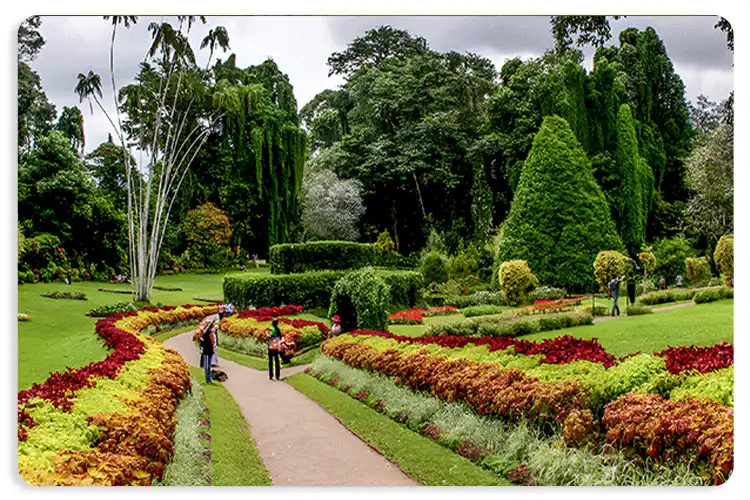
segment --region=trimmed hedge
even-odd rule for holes
[[[728,298],[733,298],[733,289],[722,287],[709,287],[711,288],[691,289],[671,289],[649,293],[641,296],[638,300],[639,304],[652,305],[680,301],[695,300],[696,303],[707,302]]]
[[[282,244],[272,246],[269,251],[269,262],[272,274],[287,274],[313,271],[334,270],[348,270],[371,266],[398,268],[412,268],[417,266],[418,262],[414,257],[406,256],[391,252],[379,252],[375,244],[340,241],[315,241],[306,243]]]
[[[320,271],[294,274],[260,274],[252,273],[246,276],[225,276],[223,285],[224,303],[234,303],[238,309],[245,309],[249,307],[267,307],[285,304],[304,305],[307,309],[320,308],[328,310],[330,303],[330,297],[336,282],[346,274],[344,271]],[[375,270],[376,274],[385,280],[390,288],[389,306],[414,306],[419,298],[419,290],[422,278],[420,273],[412,271]]]
[[[271,246],[269,252],[269,262],[272,274],[285,274],[324,270],[338,270],[355,269],[375,264],[376,250],[374,245],[342,241],[316,241],[307,243],[295,244],[281,244]]]
[[[427,327],[424,336],[442,335],[463,336],[499,336],[516,337],[537,332],[563,329],[583,325],[590,325],[594,322],[591,314],[582,312],[573,312],[569,313],[541,315],[527,319],[513,320],[498,318],[484,318],[480,317],[463,321],[446,323],[434,324]]]

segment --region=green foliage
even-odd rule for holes
[[[699,257],[697,258],[687,258],[685,261],[685,267],[687,272],[687,276],[690,281],[694,285],[701,282],[709,280],[711,277],[711,268],[707,257]]]
[[[502,291],[490,292],[492,291],[478,291],[468,295],[452,295],[445,297],[444,302],[445,305],[451,305],[461,308],[474,306],[491,305],[506,306],[507,302]]]
[[[733,235],[723,235],[717,244],[714,254],[714,260],[721,271],[725,285],[728,285],[733,278],[734,264],[733,253]]]
[[[425,256],[422,263],[422,274],[426,285],[434,282],[439,284],[448,281],[449,276],[447,259],[439,253],[433,252]]]
[[[188,268],[224,269],[229,267],[232,257],[229,242],[232,235],[232,231],[229,219],[223,211],[210,202],[192,210],[188,211],[182,222],[182,229],[187,245],[186,253],[182,256]]]
[[[41,294],[44,297],[55,299],[83,300],[88,300],[86,294],[81,292],[68,292],[52,291],[52,292]]]
[[[517,319],[511,319],[500,317],[485,318],[481,317],[460,321],[432,324],[425,329],[424,335],[483,336],[503,336],[516,337],[539,332],[556,330],[578,326],[592,324],[592,315],[584,312],[572,312],[559,314],[547,314],[536,317]]]
[[[553,115],[544,119],[525,164],[509,215],[504,224],[498,257],[500,262],[521,258],[527,261],[541,282],[570,289],[589,289],[593,284],[590,268],[598,252],[607,249],[622,249],[622,244],[610,216],[607,203],[591,172],[588,160],[566,121]]]
[[[223,285],[224,303],[234,303],[239,310],[251,307],[267,307],[285,304],[302,305],[309,308],[317,307],[328,308],[330,301],[330,296],[335,283],[343,276],[343,272],[329,271],[321,271],[296,274],[280,274],[272,275],[255,273],[245,277],[225,276]]]
[[[643,249],[644,250],[637,254],[637,258],[641,266],[644,270],[646,276],[653,274],[656,271],[658,262],[653,252],[651,247]]]
[[[375,246],[376,250],[381,254],[386,253],[390,253],[395,252],[395,244],[390,236],[389,231],[382,231],[378,236]]]
[[[638,146],[634,124],[630,108],[627,104],[623,104],[618,111],[617,120],[617,148],[615,154],[615,172],[616,182],[612,192],[612,207],[613,217],[624,244],[629,253],[633,254],[644,244],[647,213],[644,208],[649,202],[643,198],[648,194],[643,191],[648,179],[641,179],[644,166],[638,152]]]
[[[594,275],[601,291],[606,291],[608,287],[608,283],[613,279],[629,274],[631,271],[631,262],[629,258],[622,254],[616,251],[600,251],[594,262]]]
[[[686,238],[678,237],[657,239],[653,245],[653,251],[657,261],[656,274],[663,276],[669,281],[674,280],[677,275],[686,275],[685,263],[685,259],[694,255],[694,251]]]
[[[375,264],[376,258],[376,245],[341,241],[316,241],[299,244],[284,244],[272,246],[269,252],[269,261],[272,273],[277,274],[296,273],[310,271],[355,269]]]
[[[86,314],[89,316],[95,316],[99,317],[112,315],[112,314],[128,312],[137,310],[136,306],[129,302],[120,302],[110,305],[106,305],[98,307],[92,309]]]
[[[716,371],[704,374],[698,374],[687,376],[683,382],[671,391],[669,398],[673,400],[678,400],[688,397],[700,398],[707,397],[724,405],[734,407],[734,366],[730,366]]]
[[[562,288],[558,288],[550,286],[545,285],[539,286],[529,293],[529,300],[546,300],[557,299],[565,297],[567,294],[566,290]]]
[[[461,314],[468,318],[470,317],[491,315],[500,314],[508,310],[508,306],[496,305],[479,305],[475,306],[471,306],[467,307],[461,309]]]
[[[390,309],[402,306],[405,307],[412,307],[419,302],[421,298],[420,293],[423,281],[423,277],[421,273],[413,271],[391,271],[379,270],[375,273],[382,278],[388,286],[389,290],[388,303]]]
[[[626,310],[628,316],[633,316],[653,313],[653,311],[649,308],[634,304],[627,306],[627,312]]]
[[[508,303],[512,305],[517,305],[526,301],[528,294],[538,285],[538,280],[529,267],[526,261],[521,260],[505,261],[501,264],[499,272],[499,280]]]
[[[322,342],[323,338],[319,328],[313,325],[314,326],[307,326],[300,329],[301,334],[299,339],[300,345],[307,347],[319,344]]]
[[[372,268],[364,268],[346,274],[335,284],[330,302],[329,318],[337,314],[341,317],[341,326],[344,331],[359,329],[386,330],[387,326],[388,316],[387,310],[389,293],[389,287],[383,279],[377,275]]]
[[[733,298],[733,288],[728,288],[722,287],[720,288],[716,288],[706,289],[702,291],[697,292],[693,297],[693,301],[697,304],[711,302],[728,298]]]

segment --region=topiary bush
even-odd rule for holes
[[[688,278],[693,285],[710,280],[711,276],[711,269],[709,261],[706,257],[698,257],[696,258],[689,258],[685,259],[685,265]]]
[[[616,231],[608,203],[594,177],[586,154],[566,121],[558,116],[546,116],[534,139],[531,150],[524,164],[508,217],[503,224],[497,258],[498,262],[525,259],[541,282],[554,286],[560,286],[572,291],[591,290],[595,284],[590,268],[600,250],[624,250],[622,242]]]
[[[376,260],[376,250],[375,245],[343,241],[316,241],[299,244],[282,244],[270,246],[269,255],[269,262],[272,274],[286,274],[326,270],[343,270],[356,269],[374,264]]]
[[[565,297],[567,293],[564,288],[558,288],[544,285],[536,288],[529,294],[529,299],[534,300],[552,300],[561,298]]]
[[[327,309],[330,304],[330,296],[336,282],[343,276],[344,272],[334,271],[314,272],[295,274],[282,274],[278,275],[251,273],[246,276],[225,276],[223,284],[224,303],[234,303],[239,310],[251,307],[268,307],[286,304],[302,305],[309,309],[317,307]]]
[[[382,231],[378,236],[375,246],[376,250],[380,253],[391,253],[396,251],[395,243],[390,236],[389,231]]]
[[[437,252],[433,252],[426,255],[422,263],[422,273],[425,285],[433,282],[438,283],[443,283],[449,280],[448,264],[447,259]]]
[[[526,261],[520,260],[506,261],[501,264],[499,272],[499,280],[506,298],[509,304],[514,305],[520,304],[526,300],[528,293],[534,289],[538,283],[537,277],[533,274]]]
[[[647,247],[642,250],[637,256],[641,266],[645,272],[645,276],[652,275],[656,271],[657,267],[657,260],[653,252],[651,247]]]
[[[716,247],[714,254],[714,260],[717,266],[721,271],[725,286],[733,285],[733,234],[729,234],[721,237]]]
[[[616,251],[601,251],[597,256],[594,262],[594,274],[598,285],[601,291],[606,291],[608,287],[608,283],[613,279],[623,276],[631,272],[632,268],[631,262],[629,258],[621,253]]]
[[[390,294],[389,288],[384,279],[377,275],[373,269],[368,267],[348,273],[336,282],[330,300],[329,317],[340,315],[342,331],[352,331],[356,329],[386,330],[388,322],[388,298]]]

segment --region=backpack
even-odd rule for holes
[[[226,381],[228,377],[226,373],[224,371],[217,369],[212,369],[211,372],[211,379],[213,380],[217,380],[221,382],[222,382]]]

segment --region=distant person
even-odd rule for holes
[[[274,361],[275,363],[275,371],[276,379],[280,380],[280,361],[279,352],[282,339],[281,332],[278,326],[278,320],[274,319],[272,322],[272,327],[270,330],[270,334],[268,350],[269,368],[269,379],[273,381],[274,369]]]
[[[678,274],[676,277],[676,283],[677,287],[682,287],[683,278],[682,276]]]
[[[224,304],[220,304],[218,307],[218,316],[219,320],[223,319],[225,315],[226,311],[226,305]]]
[[[618,304],[619,292],[619,288],[620,284],[624,279],[624,275],[619,278],[615,278],[608,283],[610,294],[614,301],[613,306],[611,312],[611,316],[615,316],[615,311],[617,311],[617,315],[620,316],[620,310]]]
[[[635,303],[636,289],[636,285],[634,277],[632,275],[628,277],[627,284],[627,289],[629,301],[631,305]]]
[[[661,276],[658,281],[659,285],[659,288],[662,290],[666,290],[667,288],[667,283],[665,278],[663,277],[665,276]]]
[[[248,269],[247,268],[244,262],[243,263],[240,268],[242,272],[244,272]]]
[[[341,321],[340,317],[338,315],[334,315],[332,319],[333,323],[330,330],[330,335],[331,337],[335,337],[341,334],[342,330],[340,323]]]
[[[207,384],[211,384],[211,360],[214,354],[214,345],[211,336],[211,328],[205,328],[200,340],[201,360],[201,367],[203,367]]]
[[[226,305],[225,313],[225,317],[230,317],[234,315],[235,313],[235,306],[231,303],[230,303]]]

